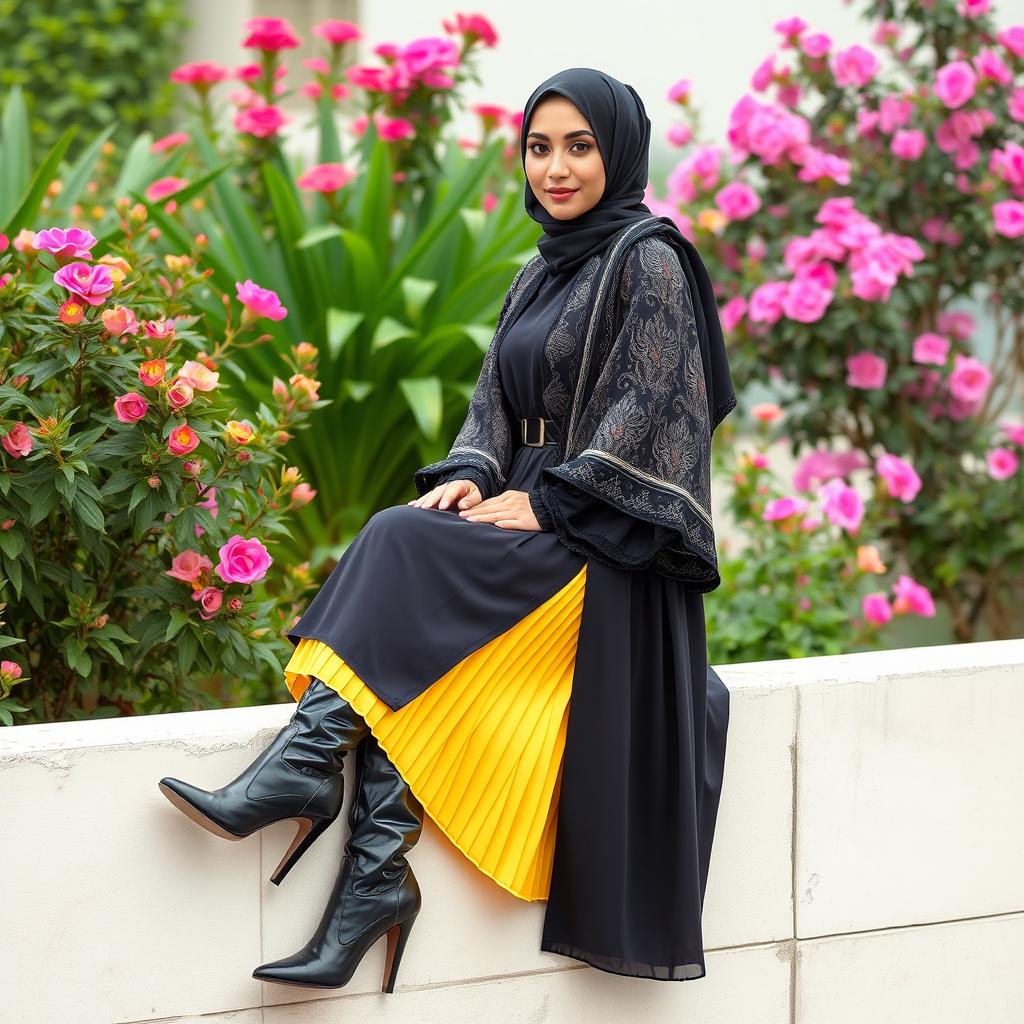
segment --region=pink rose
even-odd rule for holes
[[[168,437],[167,448],[169,453],[178,456],[189,454],[199,445],[200,439],[194,430],[185,423],[174,428]]]
[[[726,303],[722,308],[720,312],[721,325],[727,332],[731,332],[741,321],[746,312],[747,306],[746,299],[742,296],[735,296]]]
[[[169,387],[167,391],[167,398],[168,402],[174,410],[178,411],[190,405],[194,399],[194,390],[189,384],[180,379],[176,379]]]
[[[749,302],[748,317],[752,322],[775,323],[782,317],[784,300],[789,287],[789,283],[782,281],[766,282],[758,286],[751,294]]]
[[[689,125],[682,123],[672,123],[666,131],[666,139],[672,146],[679,147],[683,146],[690,142],[692,138],[692,130]],[[1021,89],[1022,97],[1024,99],[1024,89]]]
[[[847,358],[846,363],[848,374],[846,382],[849,386],[869,390],[881,388],[885,383],[887,368],[886,361],[881,357],[871,352],[863,351]]]
[[[974,357],[967,356],[957,353],[954,358],[954,368],[949,377],[949,386],[953,396],[961,402],[973,403],[980,401],[987,391],[991,380],[991,374],[987,367]]]
[[[33,444],[31,436],[25,424],[17,421],[0,440],[0,443],[12,458],[19,458],[29,454]]]
[[[920,490],[922,482],[919,476],[909,463],[892,454],[886,453],[879,456],[876,462],[876,469],[879,474],[886,482],[890,495],[906,503],[911,502]]]
[[[864,503],[858,492],[838,477],[829,481],[818,490],[818,496],[822,501],[822,511],[832,523],[845,529],[850,533],[857,533],[864,514]]]
[[[214,571],[227,583],[252,583],[263,579],[272,562],[271,555],[258,539],[247,539],[239,535],[233,535],[219,550],[220,560]]]
[[[253,318],[264,317],[277,321],[283,319],[287,313],[287,309],[281,305],[279,297],[274,291],[262,288],[254,283],[251,279],[247,279],[244,283],[236,281],[236,293],[239,300],[245,307],[248,314]]]
[[[187,179],[171,176],[158,179],[152,183],[145,189],[145,196],[152,202],[157,202],[185,188],[189,183]]]
[[[825,33],[820,32],[804,36],[800,41],[799,48],[805,55],[813,59],[826,56],[832,47],[832,40],[830,36]]]
[[[883,625],[892,619],[893,613],[886,594],[882,592],[876,592],[865,595],[862,601],[862,611],[867,621],[878,625]]]
[[[97,244],[97,238],[87,230],[74,227],[69,229],[59,228],[49,228],[35,233],[33,246],[37,251],[50,251],[61,266],[75,259],[92,260],[91,248]]]
[[[103,304],[112,291],[114,286],[110,268],[105,265],[90,266],[81,262],[72,262],[60,268],[54,275],[54,282],[89,304],[95,306]]]
[[[301,482],[291,491],[291,503],[294,508],[300,508],[311,502],[317,493],[316,489],[312,489],[306,482]]]
[[[964,17],[971,19],[979,17],[990,12],[990,0],[957,0],[956,9],[957,13]]]
[[[912,359],[916,363],[922,364],[945,365],[947,360],[950,346],[950,340],[940,334],[932,332],[924,332],[914,339]]]
[[[996,447],[988,452],[986,458],[989,473],[992,478],[998,480],[1004,480],[1016,473],[1019,463],[1018,455],[1011,449],[1006,447]]]
[[[879,105],[879,129],[886,134],[890,134],[908,123],[913,114],[914,107],[913,103],[898,96],[887,96],[882,99]]]
[[[807,26],[807,22],[798,16],[793,16],[776,22],[773,26],[774,31],[784,36],[787,41],[791,41],[803,31]]]
[[[107,332],[114,337],[119,337],[127,333],[134,335],[137,331],[139,326],[135,314],[132,310],[122,306],[117,305],[104,310],[101,314],[102,321]]]
[[[977,83],[977,75],[969,63],[960,59],[946,64],[938,70],[933,88],[935,94],[948,109],[959,108],[974,96]]]
[[[994,230],[999,234],[1009,238],[1017,238],[1024,234],[1024,202],[1010,199],[997,202],[993,205],[992,210],[994,221]]]
[[[377,120],[377,129],[379,137],[385,141],[397,141],[415,136],[415,128],[412,122],[404,118],[387,118],[380,116]]]
[[[833,70],[835,81],[838,86],[851,86],[862,87],[872,79],[879,69],[879,61],[873,53],[860,45],[854,45],[843,50],[837,51],[833,59]]]
[[[164,573],[173,578],[189,583],[197,581],[203,571],[212,569],[212,562],[208,557],[195,550],[189,549],[181,552],[172,559],[172,568]]]
[[[750,411],[752,417],[760,422],[767,423],[771,423],[776,422],[783,417],[783,410],[776,403],[770,402],[763,402],[754,405]]]
[[[143,396],[135,392],[131,391],[117,398],[114,403],[115,416],[122,423],[135,423],[146,415],[148,408],[148,402]]]
[[[787,318],[798,322],[811,323],[820,320],[826,311],[833,298],[832,290],[824,287],[812,277],[798,277],[791,282],[783,302],[783,311]]]
[[[316,24],[312,30],[314,34],[319,36],[332,45],[339,46],[347,42],[362,39],[362,34],[357,25],[348,21],[332,19],[326,19]]]
[[[287,18],[263,16],[251,18],[243,23],[248,33],[243,43],[244,47],[273,52],[288,48],[298,47],[301,42]]]
[[[187,132],[179,131],[164,136],[156,140],[150,145],[150,153],[159,153],[191,141],[191,137]]]
[[[804,513],[810,504],[805,498],[788,496],[775,499],[767,503],[761,517],[765,521],[783,520],[795,515]]]
[[[991,80],[1004,87],[1012,83],[1014,76],[1012,71],[1005,63],[1000,55],[991,49],[981,49],[973,59],[973,64],[981,78]]]
[[[932,617],[936,614],[933,600],[928,590],[922,585],[917,583],[910,577],[904,574],[899,576],[892,587],[897,599],[892,603],[895,614],[901,614],[907,611],[911,611],[924,617]]]
[[[209,392],[215,389],[219,384],[219,372],[213,371],[203,364],[193,360],[186,360],[178,374],[177,379],[187,384],[195,391]]]
[[[317,165],[311,168],[298,178],[296,183],[301,189],[327,194],[336,192],[350,182],[354,176],[354,172],[350,170],[340,163],[327,163]]]
[[[478,39],[484,45],[491,48],[496,47],[498,40],[498,35],[491,22],[484,16],[480,14],[467,14],[459,13],[455,15],[454,21],[443,21],[442,24],[446,32],[463,35],[468,43]]]
[[[290,120],[277,106],[270,104],[249,106],[236,112],[233,123],[236,131],[264,138],[274,135]]]
[[[168,320],[162,317],[159,321],[147,320],[142,322],[142,327],[146,338],[161,340],[165,340],[174,336],[175,330],[175,325],[174,320]]]
[[[725,216],[734,221],[747,219],[755,213],[761,206],[760,198],[750,186],[742,182],[734,181],[719,190],[715,195],[715,202]]]
[[[195,86],[199,92],[205,91],[211,86],[229,77],[230,69],[212,61],[195,61],[178,66],[170,73],[169,80],[175,83]]]
[[[1024,26],[1013,26],[1000,32],[996,37],[997,41],[1017,57],[1020,58],[1024,57]]]
[[[1024,447],[1024,423],[1017,424],[1007,421],[1001,424],[1002,429],[1011,442],[1020,446]]]
[[[927,137],[924,132],[917,130],[898,130],[893,137],[890,146],[892,153],[900,159],[915,161],[921,158],[927,146]]]
[[[837,453],[824,450],[814,450],[802,458],[793,475],[793,487],[799,491],[810,491],[822,483],[834,478],[846,475],[857,469],[866,468],[869,463],[866,456],[855,448],[847,451]]]
[[[222,606],[223,594],[221,590],[213,586],[208,586],[192,593],[192,599],[200,603],[200,617],[205,620],[211,619]]]

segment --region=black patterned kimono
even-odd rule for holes
[[[720,584],[710,506],[711,434],[736,399],[709,409],[711,363],[697,336],[696,281],[651,218],[624,228],[605,252],[592,256],[575,271],[552,275],[539,254],[520,270],[510,288],[463,425],[447,457],[415,472],[419,495],[447,479],[473,478],[486,498],[510,489],[526,491],[544,530],[522,531],[469,522],[452,511],[396,506],[372,517],[289,635],[293,641],[312,636],[330,644],[391,709],[406,706],[462,658],[518,622],[572,579],[586,562],[586,588],[574,667],[550,888],[540,947],[614,973],[666,981],[704,977],[701,915],[722,780],[729,712],[728,690],[708,664],[702,595]],[[548,421],[544,446],[523,445],[520,420],[538,415]],[[381,615],[403,624],[381,643]]]

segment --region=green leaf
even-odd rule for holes
[[[312,228],[304,233],[295,244],[295,248],[302,249],[312,247],[332,238],[342,237],[343,229],[333,223]]]
[[[184,676],[188,674],[193,664],[197,651],[197,640],[193,630],[189,629],[182,633],[177,645],[177,654],[180,673]]]
[[[102,533],[105,529],[105,521],[102,511],[95,501],[85,493],[79,493],[75,502],[74,510],[81,522],[94,530]]]
[[[149,485],[147,479],[142,479],[137,482],[133,488],[128,507],[128,511],[131,512],[141,502],[152,493],[152,489]]]
[[[51,182],[56,176],[65,152],[78,130],[78,124],[71,124],[36,169],[35,174],[14,210],[7,219],[2,232],[13,237],[22,227],[31,227],[37,217],[42,201]],[[4,218],[0,216],[0,223],[4,223]]]
[[[421,278],[407,276],[402,279],[401,286],[407,314],[410,320],[419,322],[425,306],[438,287],[438,282]]]
[[[340,355],[343,348],[358,326],[365,318],[365,314],[331,307],[327,309],[326,317],[328,350],[333,359],[337,359]]]
[[[164,637],[164,641],[168,642],[190,621],[188,616],[185,612],[175,609],[171,613],[169,622]]]
[[[371,342],[371,350],[375,351],[391,344],[401,338],[414,337],[416,332],[411,328],[392,318],[385,316],[379,321]]]
[[[436,440],[440,431],[443,413],[442,390],[441,380],[437,376],[413,379],[406,378],[399,381],[399,386],[423,434],[430,440]]]
[[[58,501],[59,495],[52,483],[41,487],[33,497],[28,526],[33,527],[47,517]]]
[[[20,554],[24,547],[24,540],[20,532],[12,529],[10,530],[0,530],[0,550],[11,558],[15,558]]]
[[[345,393],[355,401],[359,402],[363,400],[375,390],[375,384],[371,381],[362,381],[350,379],[346,379],[342,384],[342,388]]]

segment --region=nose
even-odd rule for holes
[[[553,155],[551,164],[549,168],[549,174],[553,179],[561,176],[562,166],[561,159],[557,154]]]

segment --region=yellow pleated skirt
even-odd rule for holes
[[[288,690],[297,702],[314,676],[335,690],[363,716],[380,745],[439,829],[478,869],[517,897],[530,901],[547,899],[549,893],[565,737],[586,576],[585,563],[579,573],[554,595],[501,634],[464,658],[413,700],[397,711],[389,708],[327,643],[311,638],[301,638],[284,670]]]

